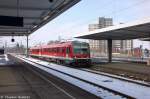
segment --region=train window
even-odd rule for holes
[[[59,53],[59,48],[57,48],[57,53]]]
[[[62,47],[61,49],[61,53],[63,53],[64,52]]]
[[[59,49],[59,53],[63,52],[62,51],[60,47]]]
[[[57,48],[55,48],[55,53],[57,53]]]
[[[65,51],[64,47],[63,49],[62,47],[62,53],[66,52]]]
[[[55,54],[57,51],[56,47],[54,50]]]
[[[51,49],[49,47],[49,52],[51,52]]]
[[[61,53],[61,48],[59,48],[59,53]]]
[[[60,53],[60,48],[57,49],[58,53]]]
[[[61,53],[63,53],[63,48],[59,49],[61,50]]]
[[[55,54],[57,52],[57,48],[55,48]]]
[[[74,43],[73,46],[73,50],[75,54],[86,54],[90,53],[89,50],[89,46],[86,42],[85,44],[83,43]]]
[[[66,48],[66,53],[70,53],[69,47]]]
[[[60,47],[59,49],[59,53],[61,53],[62,52]]]
[[[54,48],[53,47],[52,52],[54,52]]]

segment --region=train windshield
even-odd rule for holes
[[[73,43],[74,53],[77,54],[89,54],[89,44],[87,43],[81,43],[77,42],[79,43],[75,42],[77,43]]]

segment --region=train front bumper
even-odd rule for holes
[[[90,58],[86,59],[88,58],[84,59],[80,58],[76,58],[72,61],[76,64],[84,65],[88,64],[91,64],[91,59]]]

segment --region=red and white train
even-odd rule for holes
[[[30,49],[30,55],[36,57],[46,58],[52,61],[54,61],[58,63],[63,63],[75,65],[75,64],[84,65],[90,65],[91,63],[90,55],[90,51],[89,44],[85,42],[73,41],[69,41],[67,42],[57,43],[43,46],[39,46],[31,48]]]

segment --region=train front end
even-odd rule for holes
[[[73,41],[75,42],[72,42],[73,56],[73,62],[74,64],[83,65],[91,65],[90,50],[89,44],[85,42]]]

